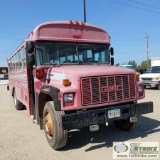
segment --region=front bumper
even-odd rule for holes
[[[129,104],[118,106],[114,106],[100,109],[96,109],[87,111],[83,111],[74,113],[68,114],[62,116],[62,125],[64,130],[76,129],[86,127],[95,124],[104,124],[107,122],[109,122],[120,119],[125,119],[133,116],[150,113],[153,112],[153,102],[142,102],[144,103],[139,103]],[[108,116],[108,111],[114,110],[115,109],[120,109],[120,117],[113,118],[109,119]]]
[[[143,81],[144,85],[147,86],[154,87],[158,87],[160,85],[160,81]]]

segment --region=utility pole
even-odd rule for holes
[[[148,39],[149,37],[147,33],[146,32],[146,37],[145,37],[147,41],[147,70],[149,67],[149,54],[148,43]]]
[[[86,2],[87,1],[83,0],[84,12],[84,23],[86,23]]]

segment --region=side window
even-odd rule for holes
[[[17,53],[18,59],[18,61],[21,61],[21,50]]]
[[[12,69],[13,67],[12,71],[15,71],[15,63],[12,63]]]
[[[41,48],[37,48],[36,51],[36,59],[37,65],[41,65],[42,64],[42,60],[43,52]]]
[[[16,65],[16,71],[20,70],[19,69],[19,62],[17,62]]]
[[[27,69],[26,68],[26,53],[24,47],[21,49],[21,57],[20,68],[23,70]]]
[[[21,50],[21,59],[24,59],[25,57],[25,51],[24,46]]]
[[[19,64],[19,70],[22,70],[22,61],[20,61]]]
[[[22,69],[25,70],[26,68],[26,59],[22,59]]]
[[[9,72],[12,72],[19,71],[26,68],[26,61],[25,56],[26,58],[26,53],[23,45],[22,48],[18,50],[19,51],[15,53],[10,59],[9,61],[8,59],[8,68]]]
[[[36,50],[36,61],[37,65],[42,65],[40,64],[48,63],[48,58],[49,60],[48,53],[46,51],[45,47],[37,47]]]
[[[13,57],[11,57],[10,63],[11,61],[10,66],[10,72],[14,71],[13,70]]]
[[[15,54],[13,57],[13,71],[15,71],[15,62],[16,64],[15,58]]]

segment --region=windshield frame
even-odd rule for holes
[[[109,44],[99,44],[81,43],[77,43],[59,42],[50,42],[46,41],[42,42],[36,42],[35,49],[36,66],[43,65],[64,65],[83,64],[110,64],[110,57],[109,48]]]

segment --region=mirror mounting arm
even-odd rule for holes
[[[35,59],[34,55],[35,43],[32,41],[27,41],[26,44],[26,49],[25,47],[26,51],[26,61],[27,65],[35,65]]]
[[[34,52],[35,44],[33,41],[27,41],[26,44],[26,48],[25,48],[27,53],[31,53]]]

